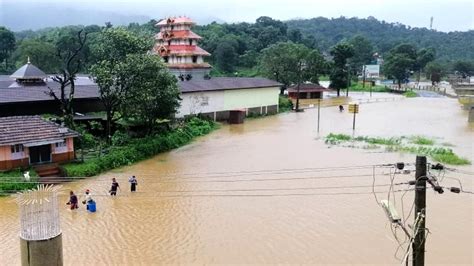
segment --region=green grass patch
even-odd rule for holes
[[[403,93],[404,96],[408,98],[418,97],[417,93],[413,91],[405,91],[407,92]]]
[[[438,162],[453,165],[463,165],[472,164],[469,160],[454,153],[452,149],[441,146],[436,146],[436,140],[423,136],[419,136],[403,137],[405,136],[387,138],[363,136],[351,137],[351,135],[330,133],[325,139],[326,144],[337,145],[341,144],[347,147],[353,148],[372,149],[385,148],[386,151],[393,152],[402,152],[411,153],[419,155],[425,155]]]
[[[430,145],[430,146],[435,144],[435,141],[432,139],[422,136],[413,136],[411,137],[410,138],[410,142],[414,144],[421,145]]]
[[[96,175],[105,171],[134,163],[141,160],[149,158],[157,154],[177,148],[189,143],[196,137],[207,134],[219,126],[214,122],[193,117],[184,124],[169,132],[157,135],[134,139],[130,140],[128,144],[121,146],[115,146],[111,147],[108,153],[98,158],[94,158],[81,163],[70,163],[63,166],[68,176],[75,177],[87,177]]]
[[[352,140],[352,137],[349,135],[344,134],[340,134],[330,133],[330,134],[326,136],[325,141],[328,144],[340,144],[340,143]]]
[[[365,142],[370,144],[379,145],[398,145],[400,144],[402,139],[394,137],[390,138],[371,137],[365,136],[359,136],[353,139],[356,141]]]
[[[369,91],[376,92],[390,92],[390,90],[388,87],[381,85],[374,85],[376,86],[367,85],[367,83],[365,87],[360,83],[354,83],[356,84],[352,84],[349,90],[351,91],[366,92],[371,92]]]
[[[23,176],[24,171],[22,171],[19,169],[9,171],[5,172],[0,172],[0,196],[4,196],[15,192],[35,188],[38,183],[38,178],[36,173],[32,170],[26,170],[30,172],[30,179],[27,184]]]

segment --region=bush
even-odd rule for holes
[[[67,175],[77,177],[92,176],[108,170],[133,163],[150,157],[159,153],[167,151],[184,145],[190,142],[193,138],[207,134],[218,127],[214,122],[192,117],[183,126],[179,127],[172,131],[163,134],[141,138],[134,139],[130,139],[127,145],[112,147],[109,153],[99,158],[95,158],[82,163],[72,163],[64,165]]]
[[[279,112],[285,112],[289,111],[293,109],[293,104],[291,100],[290,100],[288,96],[279,95]]]
[[[112,145],[117,146],[121,146],[129,143],[131,139],[129,135],[125,132],[120,131],[116,131],[111,138]]]

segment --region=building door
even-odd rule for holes
[[[39,146],[29,147],[29,151],[30,163],[33,164],[37,164],[42,163],[51,162],[51,146],[52,145],[48,144],[47,145],[43,145]]]

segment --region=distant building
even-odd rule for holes
[[[206,80],[193,79],[189,81],[181,81],[179,84],[182,92],[181,99],[182,97],[181,105],[177,114],[178,117],[183,117],[187,115],[192,115],[201,114],[215,120],[228,120],[230,112],[234,110],[243,110],[246,115],[264,114],[274,114],[278,112],[278,103],[281,84],[275,81],[264,78],[246,78],[218,77]]]
[[[329,91],[328,89],[318,84],[308,83],[302,83],[304,84],[300,84],[299,94],[299,98],[302,99],[322,99],[323,97],[323,93]],[[288,93],[288,96],[292,99],[296,99],[298,94],[298,87],[297,85],[293,85],[287,89]]]
[[[163,19],[155,25],[160,28],[160,32],[155,35],[155,45],[153,49],[153,53],[160,55],[169,68],[171,72],[182,79],[201,78],[209,74],[211,67],[212,66],[204,61],[204,57],[210,56],[210,54],[197,45],[201,37],[190,30],[195,23],[189,18],[187,17],[173,17],[171,18]]]
[[[55,82],[41,70],[29,61],[10,76],[0,75],[0,117],[16,115],[56,114],[60,114],[59,104],[48,93],[51,88],[59,96],[59,84]],[[74,101],[73,106],[75,112],[96,112],[104,110],[103,106],[99,99],[98,87],[89,77],[81,76],[76,77]]]
[[[19,167],[54,162],[66,162],[74,159],[74,149],[73,138],[79,136],[79,134],[69,129],[48,121],[43,120],[40,116],[13,116],[9,117],[0,117],[0,170],[8,170]]]

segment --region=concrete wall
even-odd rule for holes
[[[21,266],[63,266],[63,261],[62,236],[61,234],[51,239],[38,241],[28,241],[20,238],[21,262]]]
[[[262,88],[218,91],[182,93],[181,97],[182,99],[180,109],[178,110],[177,117],[182,117],[186,115],[190,115],[203,113],[210,113],[240,109],[244,109],[246,110],[252,108],[252,112],[256,112],[260,113],[260,107],[271,106],[278,105],[279,93],[280,91],[278,87],[273,87],[269,88]],[[264,109],[262,113],[266,113]]]

